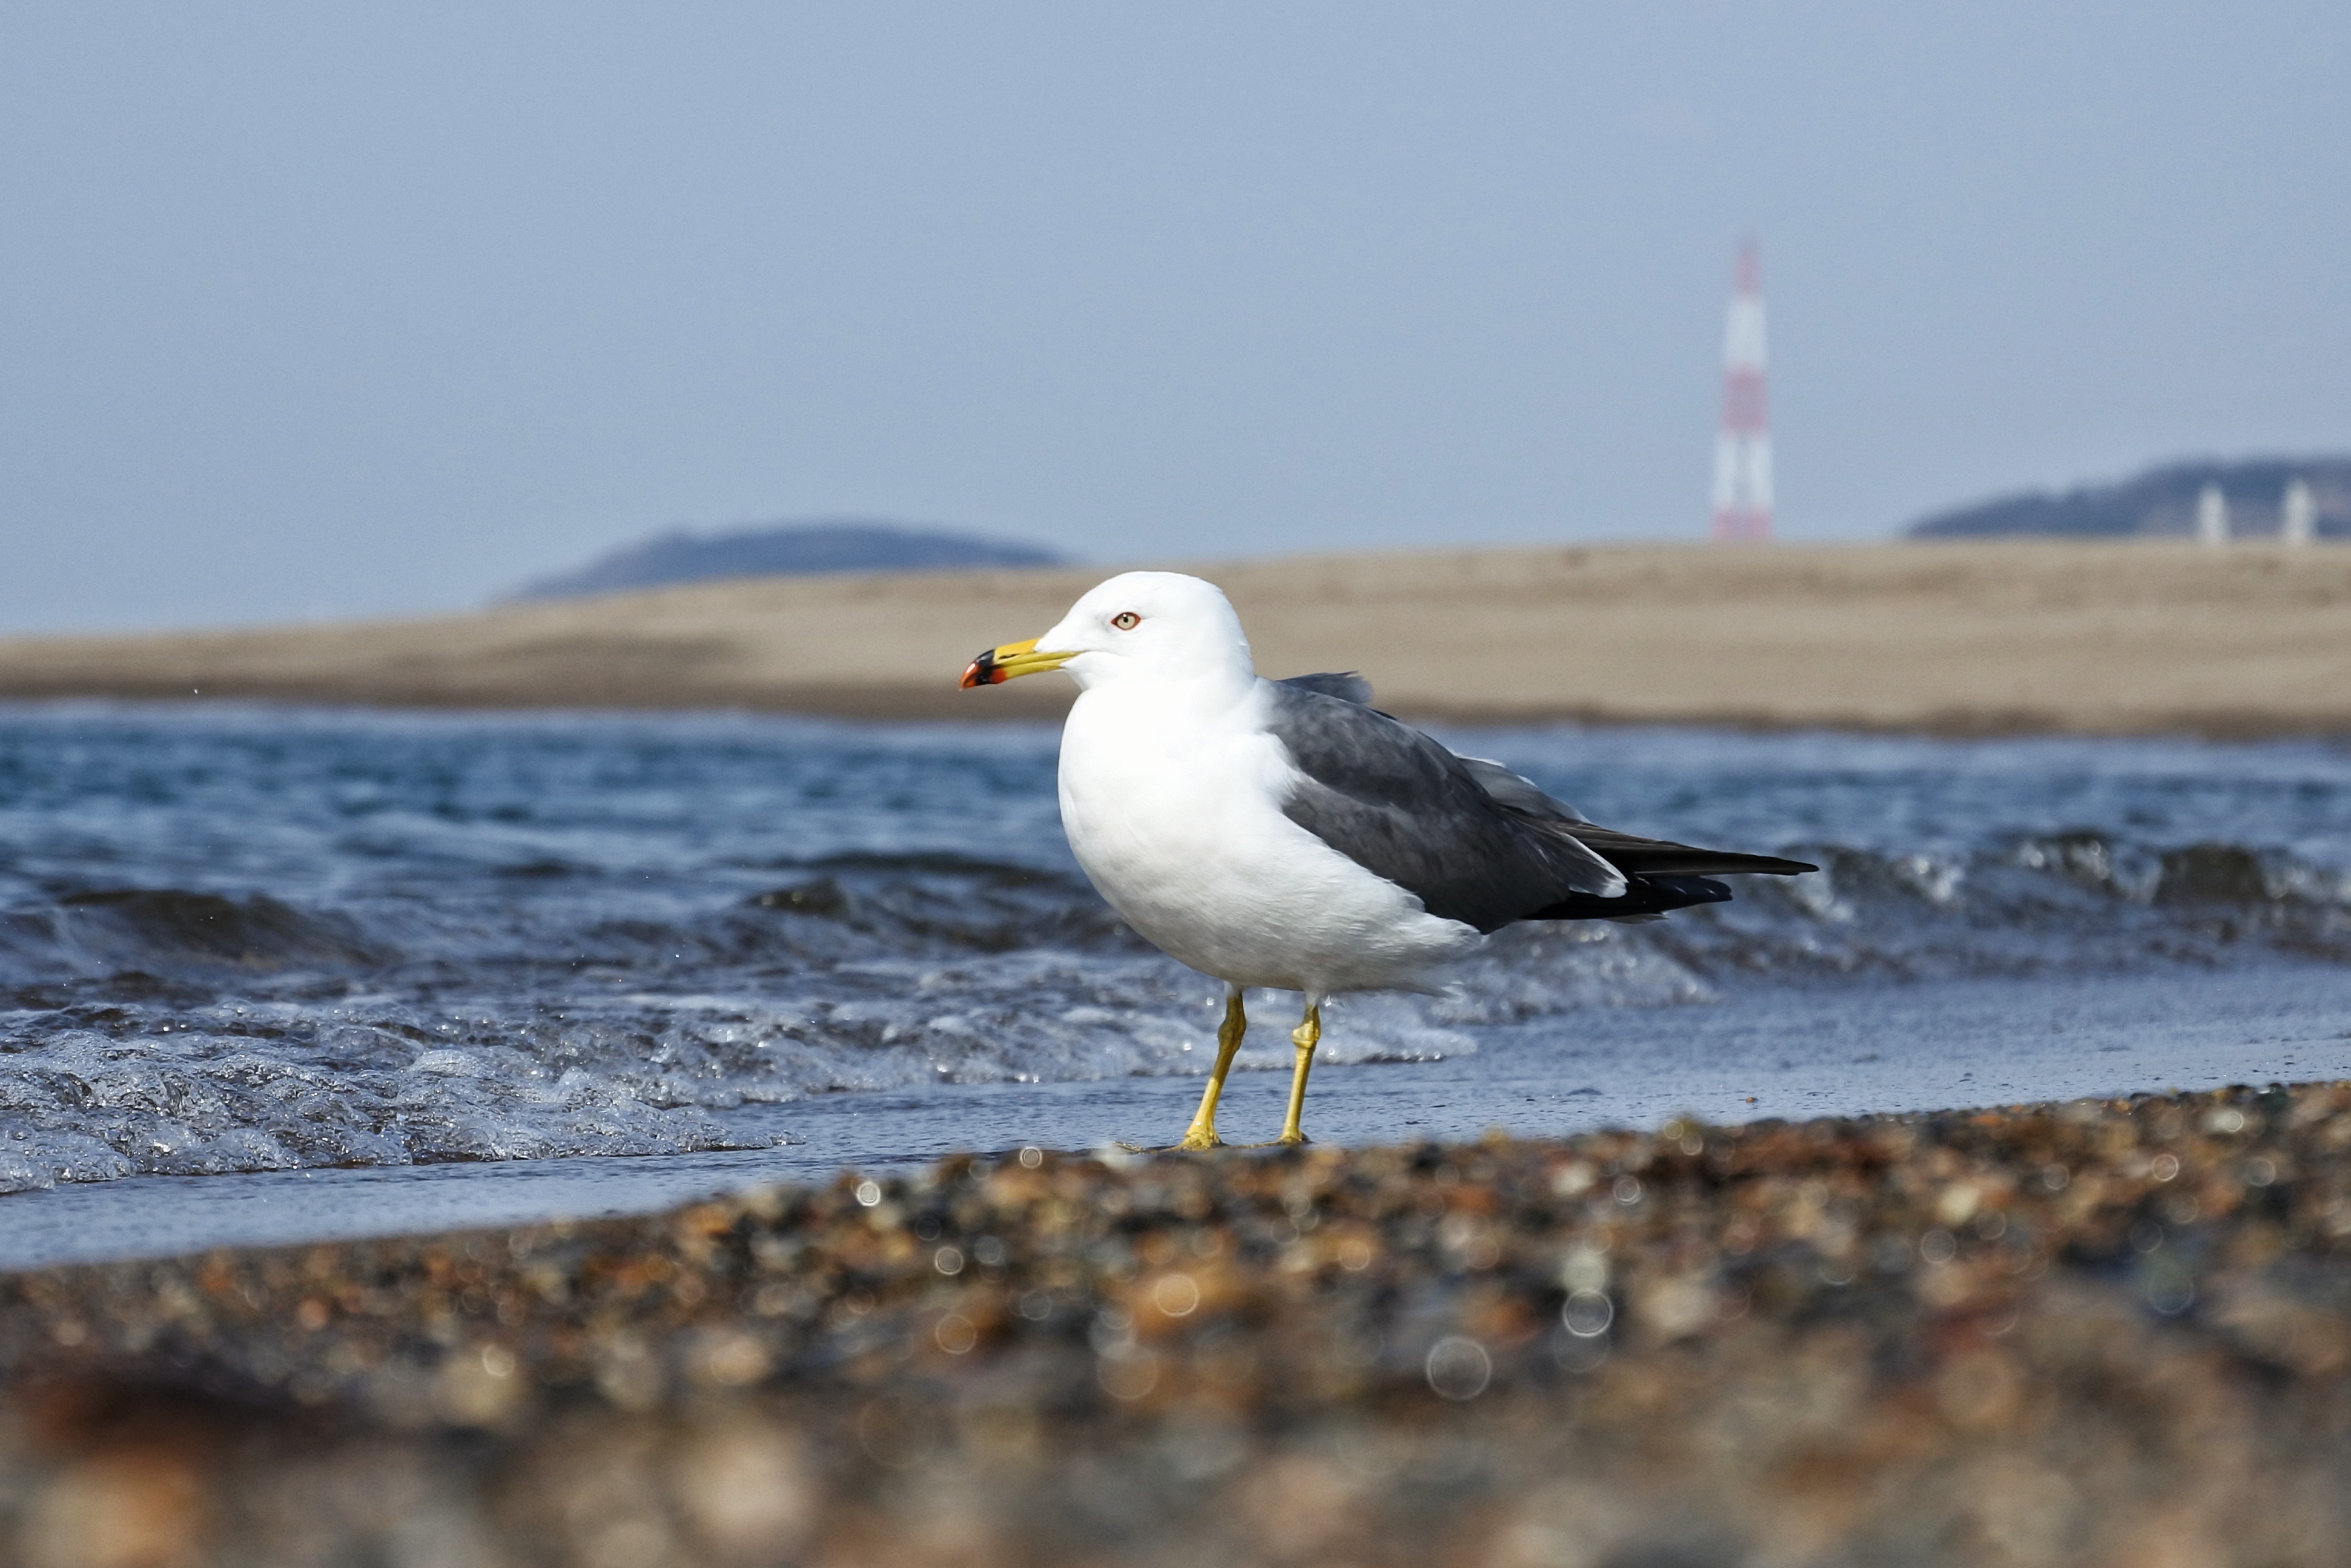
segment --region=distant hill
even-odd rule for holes
[[[1040,567],[1061,564],[1064,558],[1040,548],[961,533],[855,519],[822,519],[699,534],[682,528],[612,551],[574,570],[528,583],[509,596],[510,601],[562,599],[717,579],[866,571],[893,571],[984,567]]]
[[[2199,495],[2208,484],[2219,484],[2227,501],[2232,535],[2247,537],[2274,536],[2279,532],[2282,500],[2288,484],[2300,477],[2312,487],[2320,538],[2351,538],[2351,457],[2331,456],[2304,459],[2268,458],[2233,462],[2193,461],[2163,465],[2118,482],[2011,496],[1928,517],[1907,528],[1907,537],[1922,538],[1978,538],[2006,535],[2047,535],[2071,538],[2193,535]]]

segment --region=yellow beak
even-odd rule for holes
[[[1036,638],[1022,642],[1005,644],[979,653],[967,667],[960,680],[960,689],[996,685],[1019,676],[1057,670],[1076,655],[1074,652],[1038,652]]]

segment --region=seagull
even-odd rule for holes
[[[1217,1147],[1216,1110],[1246,1029],[1246,988],[1303,992],[1288,1109],[1279,1144],[1301,1145],[1303,1101],[1326,998],[1345,991],[1441,989],[1440,972],[1514,922],[1597,918],[1636,921],[1731,897],[1714,873],[1800,874],[1818,868],[1798,861],[1702,849],[1601,828],[1496,761],[1461,756],[1372,706],[1369,684],[1352,673],[1260,678],[1236,612],[1214,583],[1179,573],[1134,570],[1100,583],[1043,636],[984,651],[962,673],[963,690],[1061,669],[1081,688],[1063,729],[1058,774],[1061,818],[1074,857],[1101,896],[1139,934],[1178,961],[1224,983],[1227,1000],[1215,1063],[1197,1112],[1176,1149]]]

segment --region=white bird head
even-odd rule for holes
[[[1040,638],[990,649],[971,662],[960,681],[965,689],[1053,669],[1066,669],[1082,688],[1135,677],[1248,684],[1254,676],[1249,650],[1238,617],[1220,589],[1201,579],[1172,572],[1135,571],[1113,577],[1084,594],[1055,626]]]

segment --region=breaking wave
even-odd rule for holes
[[[813,1095],[962,1082],[1062,1081],[1204,1071],[1220,1008],[1219,989],[1144,946],[1113,917],[1067,859],[1053,811],[1050,733],[840,727],[742,719],[436,719],[246,711],[202,718],[124,709],[0,714],[0,1191],[124,1176],[759,1147],[791,1138],[790,1106]],[[2076,751],[2064,769],[1996,768],[1946,812],[1982,831],[1863,821],[1848,838],[1805,841],[1819,799],[1916,800],[1927,787],[1855,789],[1855,757],[1886,741],[1771,743],[1665,736],[1651,766],[1683,794],[1643,817],[1588,797],[1642,783],[1633,768],[1542,779],[1602,816],[1820,862],[1817,876],[1742,879],[1737,901],[1646,925],[1524,925],[1500,933],[1441,996],[1340,998],[1323,1048],[1335,1061],[1413,1061],[1505,1046],[1510,1030],[1584,1009],[1705,1004],[1751,985],[1849,986],[1952,977],[2351,957],[2351,859],[2311,824],[2351,820],[2351,767],[2327,752],[2263,785],[2181,786],[2177,767],[2101,774],[2100,827],[2017,829],[2085,801]],[[1241,1065],[1287,1067],[1282,1030],[1257,1030]],[[2223,841],[2180,830],[2197,817],[2271,829]],[[1263,997],[1252,1012],[1274,1018],[1296,1001]]]
[[[1839,846],[1799,848],[1823,866],[1821,873],[1784,882],[1749,878],[1737,904],[1709,910],[1657,940],[1699,972],[1799,979],[1837,976],[1874,976],[1915,979],[2110,969],[2143,964],[2208,965],[2237,960],[2249,950],[2328,960],[2351,959],[2351,873],[2270,848],[2221,841],[2160,847],[2083,830],[2014,841],[1971,854],[1896,854]]]

